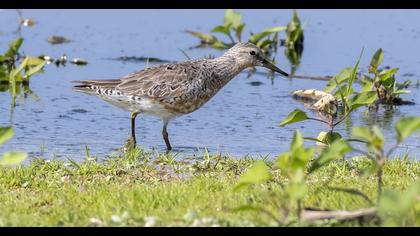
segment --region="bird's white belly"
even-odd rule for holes
[[[164,107],[164,105],[154,100],[144,97],[128,96],[121,96],[115,95],[113,96],[101,96],[104,100],[124,110],[131,112],[137,112],[159,117],[165,120],[168,120],[172,118],[182,114],[177,114],[172,112]]]

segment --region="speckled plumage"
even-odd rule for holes
[[[76,81],[79,85],[74,86],[74,90],[85,93],[95,95],[112,104],[126,110],[136,114],[141,113],[158,116],[163,120],[165,132],[167,123],[174,117],[190,113],[198,109],[208,101],[225,85],[245,68],[253,66],[265,66],[280,72],[285,75],[287,74],[270,64],[262,57],[262,53],[260,49],[251,43],[238,43],[224,54],[220,57],[212,59],[191,60],[177,63],[170,63],[144,69],[133,73],[118,79],[110,80],[96,80]],[[168,146],[169,140],[167,144],[169,150],[171,145]]]

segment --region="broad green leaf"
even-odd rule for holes
[[[410,93],[411,91],[410,90],[400,89],[395,91],[394,92],[393,90],[392,95],[396,95]]]
[[[222,33],[226,35],[230,36],[230,28],[226,26],[222,25],[218,25],[220,26],[217,26],[210,31],[213,32],[217,32]]]
[[[278,166],[287,176],[295,181],[301,181],[304,177],[304,171],[308,163],[312,158],[315,150],[313,147],[309,148],[305,148],[303,138],[299,130],[296,130],[293,137],[290,148],[290,151],[283,154],[279,156],[278,161]]]
[[[12,128],[13,127],[0,127],[0,145],[4,144],[4,143],[12,138],[14,134],[14,132]]]
[[[45,60],[39,59],[41,58],[28,56],[24,58],[28,58],[27,65],[28,66],[36,66],[40,64],[45,63]]]
[[[210,45],[214,48],[217,49],[225,49],[229,48],[229,45],[225,44],[225,43],[218,40],[214,42]]]
[[[9,83],[11,86],[10,93],[11,91],[12,100],[15,99],[16,95],[16,86],[17,88],[16,84],[17,80],[16,82],[16,69],[14,69],[10,71],[9,78]]]
[[[211,44],[217,41],[218,41],[216,37],[212,35],[199,32],[189,31],[185,31],[188,33],[202,40],[202,42],[207,44]]]
[[[21,46],[23,42],[23,38],[20,37],[14,41],[13,41],[9,44],[9,48],[8,50],[5,54],[5,56],[9,58],[13,58],[18,51]]]
[[[341,85],[343,86],[339,86],[337,90],[333,95],[336,97],[340,96],[339,99],[340,97],[341,101],[342,101],[349,102],[347,101],[349,96],[354,93],[353,87],[352,89],[351,87],[349,92],[347,89],[347,85]]]
[[[32,75],[41,71],[46,63],[44,60],[42,63],[41,63],[36,66],[32,67],[27,71],[26,71],[24,75],[24,79],[27,79],[32,76]]]
[[[339,133],[335,132],[327,132],[323,131],[321,132],[320,132],[317,138],[317,139],[322,142],[317,143],[317,145],[322,145],[324,144],[328,145],[332,143],[336,140],[338,140],[342,138],[342,137]]]
[[[343,86],[339,86],[335,94],[334,95],[336,98],[339,94],[340,96],[340,98],[345,107],[346,111],[350,109],[348,98],[345,94],[346,92],[346,85],[341,85]]]
[[[349,93],[352,91],[352,87],[353,83],[356,78],[357,72],[361,58],[363,54],[364,49],[362,49],[362,50],[359,57],[357,62],[352,71],[352,73],[349,79],[347,86],[347,92],[346,96],[348,96],[352,93]]]
[[[241,39],[242,32],[245,26],[246,25],[242,23],[243,24],[241,24],[235,29],[235,33],[238,41],[239,42],[243,41]]]
[[[303,137],[300,131],[298,130],[297,129],[294,133],[292,140],[291,146],[291,150],[295,150],[299,148],[302,148],[303,147],[303,143],[304,143]]]
[[[385,141],[384,136],[382,132],[379,128],[379,127],[375,125],[371,127],[374,137],[375,138],[373,144],[378,149],[382,149]]]
[[[237,28],[241,25],[241,19],[242,17],[240,13],[236,12],[235,11],[231,9],[227,9],[225,12],[224,24],[225,26],[230,25],[234,28],[236,29]]]
[[[372,91],[372,90],[374,83],[373,79],[367,76],[364,76],[364,79],[362,81],[362,86],[361,93],[365,92]]]
[[[358,108],[359,107],[372,104],[377,100],[377,95],[376,91],[367,91],[369,92],[364,92],[360,93],[350,99],[350,105],[353,110]]]
[[[262,39],[274,33],[282,31],[286,29],[286,27],[282,26],[277,26],[279,27],[274,27],[268,28],[259,33],[254,34],[249,38],[249,42],[256,44]]]
[[[400,142],[401,142],[412,134],[420,129],[420,117],[416,117],[410,116],[411,117],[406,117],[402,118],[396,123],[395,127],[397,134],[397,141]]]
[[[351,67],[347,67],[338,73],[334,78],[330,79],[327,85],[324,90],[326,92],[332,92],[337,86],[337,81],[339,85],[340,84],[346,81],[350,78],[352,71],[353,68]]]
[[[348,143],[341,139],[334,141],[331,145],[322,152],[318,158],[316,158],[310,167],[308,171],[311,173],[323,166],[331,161],[338,159],[343,158],[345,154],[351,151],[351,148]]]
[[[394,78],[395,73],[400,69],[397,68],[392,68],[394,69],[386,70],[385,70],[379,73],[378,76],[382,84],[383,85],[387,88],[390,89],[394,87],[395,85],[395,76]]]
[[[386,70],[382,70],[378,75],[378,76],[381,80],[385,80],[384,79],[395,75],[399,70],[399,68],[391,68],[393,69]]]
[[[286,172],[288,171],[291,161],[291,154],[290,152],[286,152],[282,154],[278,157],[278,165],[280,169]]]
[[[294,9],[292,20],[287,24],[286,29],[286,46],[289,48],[294,49],[297,44],[299,41],[303,41],[303,29],[302,29],[300,21],[296,11]]]
[[[305,112],[302,111],[298,109],[296,109],[288,115],[280,124],[280,126],[285,126],[285,125],[297,122],[308,119],[308,117]]]
[[[238,190],[251,184],[255,184],[264,182],[270,179],[271,178],[268,167],[265,163],[264,161],[256,161],[240,178],[239,183],[235,186],[234,190]]]
[[[16,75],[20,74],[20,73],[27,65],[27,63],[29,59],[26,57],[16,69],[12,70],[11,75],[12,77],[16,77]],[[19,80],[15,78],[16,82],[20,81]]]
[[[384,58],[384,54],[381,48],[379,48],[375,53],[371,60],[369,68],[369,72],[374,74],[376,73],[379,66],[382,62]]]
[[[384,143],[384,137],[380,129],[375,125],[372,127],[354,127],[352,130],[352,137],[360,139],[367,142],[367,145],[370,151],[371,150],[377,151],[383,149]]]
[[[299,200],[304,198],[308,191],[308,187],[307,186],[304,182],[299,182],[301,183],[289,183],[289,184],[285,186],[285,190],[287,194],[288,194],[290,198],[295,200]]]
[[[269,46],[273,44],[274,42],[275,44],[275,42],[269,39],[264,40],[260,41],[256,44],[256,45],[262,49],[264,49],[264,48]]]
[[[369,127],[354,127],[352,130],[352,137],[359,138],[368,142],[370,141],[372,137],[372,133],[370,131]]]
[[[401,192],[389,189],[384,189],[379,201],[378,208],[378,214],[383,222],[383,226],[399,226],[403,225],[410,211],[413,211],[414,215],[416,215],[416,208],[415,206],[418,201],[417,199],[420,193],[420,181],[415,181],[405,192]],[[415,219],[412,220],[415,221]]]
[[[9,166],[21,164],[27,157],[27,154],[23,152],[19,152],[11,151],[3,154],[3,158],[0,161],[0,166]]]
[[[315,150],[315,148],[314,147],[304,148],[302,145],[302,148],[293,151],[292,154],[292,161],[291,165],[292,171],[306,170],[307,166],[307,165],[313,157]]]

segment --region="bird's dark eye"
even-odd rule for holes
[[[256,52],[255,51],[251,51],[250,54],[250,55],[254,55],[252,56],[256,55]]]

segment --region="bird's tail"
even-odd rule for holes
[[[117,79],[115,80],[90,80],[76,81],[72,81],[73,83],[77,83],[79,84],[73,86],[72,89],[77,92],[80,92],[88,94],[96,94],[98,90],[102,89],[102,90],[106,89],[110,89],[113,90],[121,81]]]

